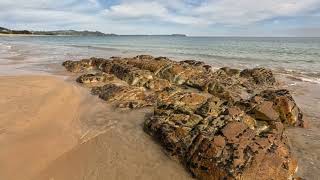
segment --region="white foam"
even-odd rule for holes
[[[307,82],[309,82],[313,83],[320,84],[320,78],[313,78],[299,77],[302,81]]]
[[[12,46],[1,43],[0,42],[0,47],[4,47],[6,49],[11,49],[12,47]]]
[[[307,82],[311,83],[320,84],[320,76],[318,77],[314,77],[314,76],[312,77],[308,76],[306,72],[299,72],[292,70],[287,70],[283,73],[279,72],[279,74],[283,75],[288,78],[290,78],[295,81]],[[292,83],[292,84],[296,84],[294,83],[296,82]]]
[[[294,83],[290,83],[289,86],[294,86],[298,84],[296,83],[295,81]]]

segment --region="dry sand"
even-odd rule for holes
[[[173,161],[163,153],[162,148],[143,132],[142,126],[145,113],[151,111],[147,109],[137,111],[125,112],[115,111],[103,101],[90,95],[87,90],[56,77],[42,76],[1,76],[0,82],[0,179],[13,180],[43,179],[48,180],[73,180],[86,179],[90,180],[119,179],[192,179],[178,162]]]

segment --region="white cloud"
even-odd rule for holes
[[[190,16],[186,14],[182,15],[172,13],[166,5],[165,3],[160,4],[159,2],[153,1],[147,2],[128,2],[113,6],[108,9],[104,10],[103,14],[109,18],[113,19],[132,20],[132,19],[137,20],[141,19],[144,20],[155,20],[168,22],[175,23],[179,24],[200,25],[208,24],[208,22],[204,19],[197,17]],[[176,3],[175,8],[178,7]]]
[[[106,4],[106,0],[30,0],[27,2],[23,0],[0,0],[0,24],[8,24],[14,27],[27,25],[44,29],[47,27],[75,28],[98,30],[108,32],[112,31],[116,33],[132,34],[139,33],[151,33],[166,32],[176,28],[181,32],[185,32],[188,29],[194,32],[209,31],[213,28],[225,28],[253,26],[258,22],[271,19],[275,22],[282,17],[298,17],[319,16],[320,0],[270,0],[266,1],[246,0],[121,0],[120,1],[107,0],[111,6]],[[280,26],[281,24],[272,23]]]
[[[164,17],[169,13],[166,8],[157,2],[152,2],[146,3],[142,2],[139,2],[135,3],[127,3],[113,6],[108,9],[105,10],[105,15],[116,18],[134,18],[153,17]]]
[[[211,1],[201,5],[200,7],[195,8],[192,12],[194,15],[199,16],[206,18],[210,21],[215,23],[228,24],[248,24],[253,23],[264,20],[277,17],[282,17],[293,16],[305,13],[319,7],[320,1],[318,0],[302,0],[304,1],[296,0],[271,0],[267,1],[245,0],[221,0],[217,1]]]
[[[61,1],[55,0],[30,0],[27,2],[23,0],[0,0],[0,26],[5,23],[5,25],[9,24],[9,28],[21,28],[25,29],[28,27],[32,27],[32,29],[45,29],[58,28],[68,28],[67,25],[77,24],[81,25],[88,23],[92,23],[96,22],[99,18],[94,15],[89,13],[99,8],[97,3],[92,0],[83,0],[79,1],[75,0],[65,0]],[[22,27],[26,25],[26,28]]]
[[[245,0],[220,0],[198,1],[188,0],[190,1],[176,0],[155,0],[151,1],[135,0],[126,0],[105,10],[105,15],[110,18],[121,19],[133,19],[137,20],[142,19],[152,19],[154,20],[171,22],[180,24],[201,25],[215,24],[234,25],[246,25],[273,18],[280,17],[288,17],[295,16],[310,12],[316,8],[319,8],[320,2],[319,0],[271,0],[267,1]]]
[[[4,10],[5,9],[9,10],[12,9],[22,9],[20,10],[27,9],[56,9],[65,7],[71,4],[76,2],[76,0],[67,0],[63,1],[53,0],[28,0],[27,2],[23,0],[1,0],[0,3],[0,9]]]

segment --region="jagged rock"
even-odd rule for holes
[[[195,138],[195,134],[193,133],[192,128],[194,126],[202,120],[202,117],[197,115],[177,114],[166,111],[155,113],[156,115],[145,121],[145,128],[148,133],[161,140],[160,141],[167,150],[172,156],[178,156],[179,158],[183,158],[188,149],[191,144],[193,139]]]
[[[117,79],[114,75],[103,73],[97,73],[93,74],[89,73],[91,74],[86,74],[79,76],[76,80],[77,82],[85,84],[98,83],[111,82],[116,80]]]
[[[180,65],[181,64],[185,63],[193,66],[204,66],[205,64],[205,63],[201,61],[191,60],[183,60],[185,61],[180,61]]]
[[[228,67],[224,67],[219,70],[223,70],[227,75],[232,76],[239,76],[240,74],[240,70],[236,69],[233,69]]]
[[[85,59],[78,61],[66,61],[62,64],[68,71],[77,73],[78,72],[83,72],[91,69],[95,69],[99,67],[105,60],[106,59],[98,58],[91,58],[89,59]]]
[[[177,63],[173,63],[169,65],[168,65],[157,72],[158,77],[165,79],[166,79],[171,82],[180,85],[186,83],[190,78],[194,76],[197,76],[204,75],[202,74],[208,70],[203,69],[205,68],[190,65],[186,63],[179,64]]]
[[[154,106],[154,113],[145,119],[144,130],[159,141],[171,156],[175,157],[196,177],[200,179],[285,179],[293,178],[298,165],[292,155],[284,131],[285,126],[304,126],[305,122],[301,111],[290,94],[288,90],[277,90],[275,78],[270,70],[262,68],[246,69],[242,71],[226,67],[213,71],[210,66],[202,62],[191,60],[177,62],[165,57],[154,57],[147,55],[141,55],[133,58],[112,57],[108,60],[97,58],[86,59],[74,62],[70,61],[63,63],[67,70],[74,72],[81,72],[89,70],[99,71],[99,73],[82,75],[76,80],[81,83],[103,82],[107,85],[92,88],[92,93],[120,108],[139,108],[147,106]]]
[[[144,88],[145,87],[148,89],[156,91],[160,91],[166,88],[168,88],[172,86],[171,84],[168,80],[164,79],[156,78],[152,78],[154,79],[151,79],[144,84]]]
[[[257,137],[254,131],[248,128],[245,124],[238,122],[231,122],[222,130],[223,134],[214,136],[211,138],[205,138],[201,140],[197,149],[193,154],[188,163],[191,171],[195,176],[201,179],[258,179],[273,179],[288,179],[294,174],[297,167],[296,162],[292,157],[289,151],[289,148],[283,140],[285,138],[272,135],[265,137]]]
[[[254,112],[254,117],[259,120],[268,121],[277,121],[279,118],[279,114],[273,107],[273,102],[269,101],[265,101],[255,107]]]
[[[205,72],[203,73],[199,73],[188,78],[188,79],[184,84],[190,87],[192,87],[204,92],[208,92],[209,84],[211,79],[209,78],[213,75],[209,72]]]
[[[118,61],[115,60],[105,60],[105,61],[101,63],[98,67],[98,71],[99,70],[105,73],[110,74],[111,74],[112,65],[116,62]]]
[[[184,78],[180,76],[187,70],[182,66],[177,64],[173,64],[169,66],[160,70],[160,72],[158,74],[159,77],[167,80],[173,83],[179,84],[180,85],[184,83],[186,79],[182,79]]]
[[[111,69],[111,73],[112,73],[120,79],[127,82],[129,85],[143,87],[148,81],[153,79],[151,72],[130,66],[119,64],[114,64]]]
[[[198,114],[205,117],[208,116],[212,116],[216,117],[220,114],[223,109],[222,105],[224,101],[217,97],[212,97],[208,99],[206,99],[208,100],[197,109],[196,114]]]
[[[146,60],[154,59],[154,57],[150,55],[139,55],[135,57],[135,59]]]
[[[217,96],[229,102],[229,103],[233,103],[242,99],[246,99],[246,98],[250,97],[248,92],[246,88],[242,86],[241,81],[241,80],[238,76],[231,74],[231,75],[227,73],[225,69],[219,69],[212,74],[205,85],[208,92],[213,95]]]
[[[129,108],[133,108],[149,106],[153,105],[154,101],[154,99],[151,95],[147,95],[143,89],[139,88],[131,87],[127,86],[112,84],[108,84],[101,87],[96,87],[92,88],[92,94],[97,95],[102,99],[111,103],[115,103],[117,105],[116,106],[124,108],[125,107]]]
[[[148,58],[135,58],[128,61],[128,64],[132,65],[137,68],[150,71],[156,75],[161,70],[169,66],[174,62],[172,61],[167,58],[163,57],[159,57],[154,59],[150,57]]]
[[[161,106],[166,107],[182,112],[189,114],[193,113],[196,109],[198,109],[201,105],[207,101],[208,97],[199,93],[187,92],[182,92],[170,93],[165,92],[163,93],[158,95],[158,105]]]
[[[256,123],[256,130],[257,132],[255,133],[259,135],[260,134],[269,132],[271,130],[270,127],[269,123],[265,121],[261,121],[257,120]]]
[[[260,99],[260,101],[264,101],[261,103],[266,103],[266,101],[272,102],[272,109],[278,113],[279,118],[283,123],[294,126],[303,126],[304,122],[303,115],[300,109],[295,102],[293,98],[288,90],[265,90],[253,98]],[[271,103],[267,103],[270,104],[271,107]]]
[[[245,114],[243,117],[243,123],[245,123],[249,128],[253,130],[256,129],[257,124],[255,119],[254,118],[250,116]]]
[[[255,68],[253,69],[246,69],[242,71],[241,70],[240,76],[246,78],[247,78],[255,83],[259,85],[274,85],[276,82],[275,78],[273,75],[272,71],[264,68]]]

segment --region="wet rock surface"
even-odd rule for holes
[[[259,68],[240,70],[225,67],[214,71],[205,63],[193,60],[187,60],[179,62],[171,60],[165,57],[154,57],[147,55],[141,55],[131,58],[113,57],[109,59],[93,58],[76,61],[67,61],[62,64],[69,71],[79,73],[94,71],[97,73],[82,74],[76,81],[83,84],[90,84],[92,94],[97,96],[119,108],[140,108],[148,106],[154,106],[154,113],[145,117],[144,130],[162,144],[168,154],[180,161],[197,179],[294,179],[297,168],[297,162],[292,155],[284,129],[288,126],[294,126],[303,127],[305,123],[301,111],[287,89],[277,89],[277,83],[271,71],[263,68]]]

